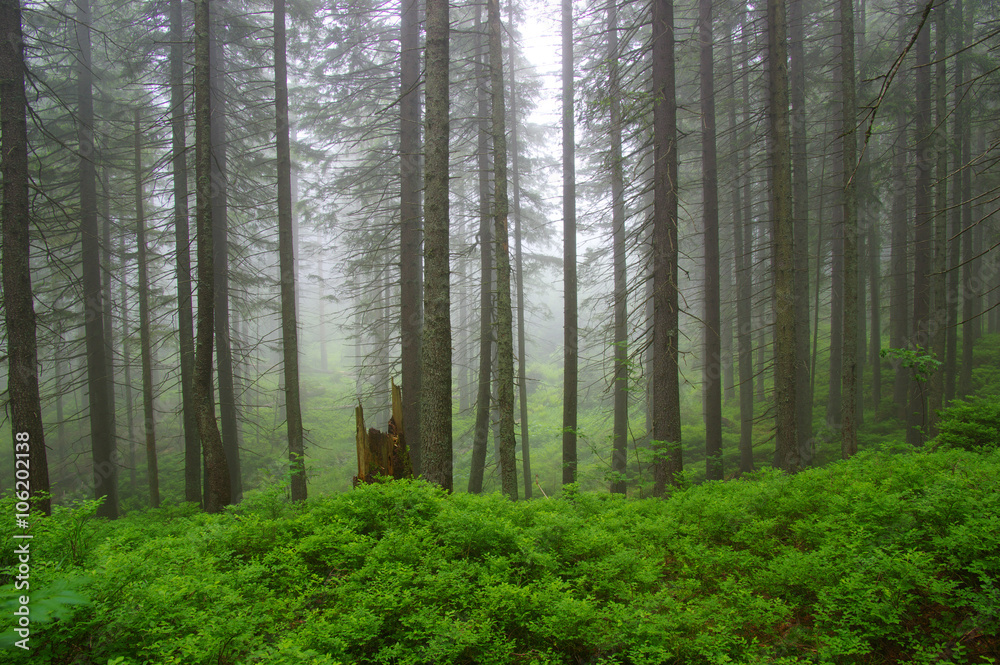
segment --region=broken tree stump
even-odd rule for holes
[[[383,433],[375,428],[365,428],[363,408],[360,402],[356,408],[356,438],[358,465],[358,474],[354,477],[353,484],[376,482],[377,477],[398,479],[412,477],[411,461],[405,439],[400,388],[391,382],[392,413],[387,426],[387,432]]]

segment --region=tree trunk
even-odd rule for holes
[[[288,447],[291,475],[291,498],[293,502],[306,500],[307,492],[304,457],[304,441],[300,397],[297,326],[295,260],[293,240],[290,140],[287,77],[285,15],[285,0],[275,0],[274,7],[276,110],[277,190],[279,243],[279,267],[281,278],[281,298],[283,367]]]
[[[478,107],[477,136],[478,194],[480,228],[479,235],[481,258],[480,297],[480,344],[477,401],[469,485],[469,493],[482,493],[490,425],[490,420],[493,337],[493,322],[492,279],[493,273],[492,254],[493,248],[490,211],[489,174],[490,170],[488,117],[489,113],[488,83],[485,63],[486,53],[483,43],[482,6],[476,4],[475,50],[475,72]]]
[[[179,339],[185,459],[185,500],[201,503],[201,459],[193,394],[193,373],[194,351],[191,273],[188,209],[188,175],[185,139],[184,86],[184,58],[182,4],[181,0],[170,0],[170,35],[172,161],[173,166],[174,218],[177,274]]]
[[[704,273],[705,277],[703,344],[705,356],[703,372],[704,416],[706,431],[706,479],[711,480],[723,480],[722,453],[722,434],[721,327],[718,183],[717,174],[716,133],[712,21],[713,7],[712,0],[699,0],[700,77],[701,99],[703,206],[705,257]]]
[[[78,82],[78,136],[80,155],[80,203],[83,292],[86,313],[85,326],[90,412],[90,429],[96,498],[106,497],[96,513],[101,517],[116,518],[119,512],[118,498],[116,453],[111,435],[111,419],[106,358],[100,262],[100,244],[98,238],[93,99],[91,61],[90,0],[79,0],[77,4],[76,33],[80,54],[77,70]]]
[[[358,475],[354,477],[354,484],[376,482],[379,476],[395,479],[412,478],[413,474],[411,459],[412,455],[408,449],[401,389],[391,381],[391,412],[386,433],[373,428],[365,428],[363,408],[360,404],[355,408],[356,422],[356,444],[358,464]]]
[[[835,430],[840,430],[842,426],[842,396],[844,357],[844,305],[845,283],[844,269],[845,259],[844,241],[846,230],[844,217],[846,208],[845,185],[850,174],[844,175],[845,158],[843,152],[846,141],[843,119],[846,112],[843,99],[844,71],[842,66],[836,66],[833,73],[833,89],[841,92],[833,99],[834,115],[839,121],[836,125],[838,135],[833,142],[836,147],[834,158],[840,157],[840,169],[835,169],[834,184],[831,188],[833,207],[831,216],[830,261],[831,278],[830,283],[830,365],[826,416],[827,426]],[[843,59],[845,37],[842,28],[833,35],[837,60]]]
[[[419,5],[418,0],[401,0],[400,145],[401,192],[400,197],[400,253],[400,320],[402,389],[408,394],[403,409],[407,423],[407,441],[415,475],[421,473],[420,423],[420,394],[421,390],[420,343],[422,324],[422,283],[423,275],[420,191],[420,96]]]
[[[947,111],[946,106],[947,84],[946,59],[948,54],[946,42],[947,26],[946,15],[947,5],[940,5],[934,9],[936,24],[936,106],[935,129],[936,161],[935,208],[933,226],[933,263],[931,281],[931,311],[930,344],[937,359],[944,362],[946,351],[946,335],[945,326],[948,316],[946,299],[947,237],[947,179],[948,175],[947,126]],[[937,413],[943,406],[945,387],[945,372],[939,368],[931,374],[928,383],[928,436],[933,437],[937,432]]]
[[[424,326],[422,344],[422,364],[423,370],[421,423],[422,429],[422,461],[423,477],[451,492],[453,485],[452,459],[451,334],[449,282],[448,148],[449,126],[449,5],[447,0],[426,0],[426,102],[425,241]]]
[[[130,310],[128,294],[127,267],[127,258],[124,234],[119,234],[118,254],[119,260],[119,271],[123,278],[119,280],[120,288],[120,299],[122,366],[124,379],[123,384],[123,390],[125,395],[126,433],[125,439],[128,451],[129,486],[132,491],[137,491],[136,470],[136,456],[135,452],[136,444],[132,375],[132,338],[130,326]]]
[[[844,459],[857,454],[857,411],[856,392],[858,388],[858,332],[859,318],[858,295],[858,265],[857,184],[855,177],[857,162],[855,63],[854,53],[855,43],[853,0],[840,0],[841,45],[842,113],[841,135],[842,143],[843,203],[843,332],[841,434],[841,452]]]
[[[214,279],[212,180],[213,145],[211,139],[211,108],[209,27],[210,0],[195,0],[195,90],[197,260],[198,300],[196,352],[193,384],[197,409],[199,437],[202,443],[205,472],[205,484],[204,509],[210,513],[216,513],[231,502],[231,485],[226,453],[216,418],[212,382],[215,306]]]
[[[910,330],[909,307],[909,230],[907,204],[908,198],[908,185],[906,177],[908,145],[908,134],[906,130],[908,121],[905,107],[901,104],[895,118],[896,132],[893,163],[893,196],[891,213],[890,288],[890,348],[900,349],[906,346]],[[895,361],[893,402],[896,407],[896,417],[905,422],[910,379],[910,372]],[[905,47],[908,29],[905,21],[900,21],[896,48],[899,52]],[[900,86],[906,88],[905,76],[907,69],[904,64],[900,69]],[[905,1],[900,0],[898,10],[900,15],[905,14]]]
[[[574,99],[573,13],[572,0],[562,0],[562,132],[564,275],[565,303],[564,308],[564,367],[562,483],[566,484],[576,482],[577,460],[578,345],[577,269],[576,262],[576,207]]]
[[[518,341],[518,387],[520,414],[520,426],[522,457],[522,471],[524,480],[525,498],[529,500],[532,496],[532,477],[530,463],[530,450],[528,420],[526,366],[526,345],[521,222],[518,130],[519,122],[517,99],[515,53],[515,44],[512,36],[510,43],[509,58],[511,63],[510,74],[511,149],[514,227],[515,247],[515,274],[517,293]],[[508,24],[513,30],[513,3],[508,3]]]
[[[732,196],[733,222],[732,226],[736,292],[736,336],[739,371],[740,432],[739,448],[740,454],[740,473],[747,473],[753,470],[752,432],[754,403],[753,396],[751,320],[751,289],[749,267],[746,254],[747,250],[745,212],[746,203],[742,195],[745,177],[737,167],[733,181]],[[741,150],[735,103],[729,106],[729,126],[732,162],[736,163]],[[733,45],[731,35],[726,44],[727,67],[730,73],[730,88],[735,90],[735,69],[733,61]],[[744,105],[744,115],[749,114],[749,105]],[[745,86],[747,77],[743,77]],[[744,146],[744,164],[746,150]]]
[[[813,452],[812,437],[812,417],[813,405],[809,367],[810,335],[809,306],[809,202],[807,137],[805,104],[806,90],[804,43],[804,0],[791,0],[789,6],[789,55],[790,61],[791,137],[794,234],[793,242],[795,281],[796,356],[796,429],[800,460],[803,467],[811,465]]]
[[[957,391],[959,397],[967,397],[971,392],[972,363],[975,338],[975,327],[979,322],[974,319],[975,303],[973,284],[976,275],[974,268],[974,237],[972,207],[972,170],[969,165],[972,157],[970,117],[966,110],[963,114],[961,145],[963,170],[961,175],[962,203],[961,209],[962,219],[962,257],[963,265],[961,278],[962,326],[962,356]],[[974,39],[973,26],[974,7],[971,3],[964,17],[963,31],[970,40]]]
[[[41,412],[37,356],[36,323],[30,274],[30,213],[27,147],[27,104],[24,85],[25,76],[24,49],[20,3],[15,0],[0,0],[0,121],[2,140],[0,159],[2,166],[3,298],[7,336],[9,416],[13,433],[15,458],[18,469],[23,459],[28,465],[27,484],[34,510],[51,516],[50,484]],[[20,501],[22,496],[19,490],[14,496]]]
[[[653,347],[652,446],[654,453],[654,496],[662,496],[668,483],[675,484],[683,467],[681,435],[678,359],[678,204],[677,108],[675,92],[673,0],[652,0],[652,39],[654,194],[652,249],[653,253]]]
[[[100,214],[102,237],[101,267],[102,277],[102,289],[104,301],[104,338],[108,396],[108,410],[110,414],[110,432],[113,450],[118,450],[117,420],[116,408],[115,340],[113,321],[114,300],[112,296],[112,284],[114,272],[111,267],[113,254],[111,237],[110,190],[107,164],[101,168],[100,184],[104,195],[100,200]],[[135,466],[130,464],[131,488],[135,489]]]
[[[492,100],[492,132],[494,161],[494,211],[496,246],[497,284],[497,333],[499,436],[498,441],[502,493],[511,499],[517,501],[516,444],[514,429],[514,378],[513,327],[511,297],[511,273],[509,243],[507,177],[507,154],[505,128],[505,92],[503,80],[502,33],[499,0],[488,0],[489,47]]]
[[[152,370],[152,346],[150,316],[148,262],[142,181],[142,157],[140,111],[136,108],[134,118],[134,160],[137,254],[139,287],[140,332],[144,418],[145,446],[147,465],[147,477],[151,507],[158,508],[160,503],[158,471],[155,430],[154,393]]]
[[[915,229],[913,299],[913,338],[911,347],[924,352],[929,349],[931,342],[929,334],[930,293],[929,274],[932,269],[931,258],[932,224],[933,220],[932,181],[933,130],[931,120],[930,44],[930,25],[924,25],[921,29],[916,41],[916,95],[915,130],[917,146],[916,155]],[[917,445],[922,445],[928,420],[925,382],[912,380],[907,408],[907,442]]]
[[[226,98],[227,100],[224,50],[220,34],[225,24],[218,11],[213,10],[209,30],[210,41],[212,106],[211,123],[213,158],[211,162],[212,174],[213,239],[214,255],[215,303],[214,307],[220,417],[222,428],[222,436],[231,483],[231,500],[234,505],[242,501],[242,488],[239,448],[238,416],[235,393],[229,298],[228,235],[228,186]],[[219,8],[219,2],[214,2],[211,7]]]
[[[628,293],[625,236],[625,216],[622,144],[621,93],[619,66],[618,13],[617,0],[610,0],[608,4],[608,96],[610,117],[612,220],[614,288],[614,400],[612,458],[611,468],[612,474],[611,493],[626,494],[626,485],[628,426],[628,318],[627,301]]]
[[[772,227],[774,247],[774,294],[773,301],[774,317],[775,365],[774,374],[776,421],[776,459],[778,466],[788,472],[796,472],[800,465],[796,429],[795,303],[793,234],[794,226],[792,206],[786,19],[784,0],[767,0],[768,20],[769,128],[771,147],[772,196],[774,216]]]
[[[956,169],[961,169],[954,182],[952,193],[949,236],[953,239],[949,255],[947,297],[948,295],[945,370],[945,403],[949,402],[955,397],[957,376],[958,303],[960,298],[960,271],[958,267],[961,261],[962,240],[959,236],[962,228],[962,201],[961,182],[965,169],[961,167],[966,163],[963,159],[962,142],[966,120],[966,111],[962,101],[965,92],[964,79],[964,60],[958,56],[955,60],[954,111],[955,115],[952,139],[953,161]],[[955,51],[960,52],[964,49],[965,43],[963,7],[963,0],[954,0],[955,22]]]
[[[868,258],[870,301],[870,315],[871,321],[869,343],[869,360],[872,370],[872,396],[873,408],[877,416],[882,397],[881,388],[881,366],[880,357],[882,328],[881,307],[881,263],[880,259],[881,251],[880,225],[877,218],[870,220],[868,240]]]

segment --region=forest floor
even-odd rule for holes
[[[994,442],[979,449],[876,450],[790,476],[768,469],[728,482],[711,482],[675,490],[667,499],[630,499],[564,487],[560,497],[512,503],[498,495],[448,494],[422,481],[394,481],[290,504],[283,483],[248,493],[243,503],[214,516],[188,503],[131,513],[113,523],[93,519],[95,501],[55,509],[53,517],[32,519],[29,650],[14,647],[16,557],[8,547],[2,553],[2,663],[213,663],[606,663],[994,663],[1000,648],[1000,454]],[[13,521],[0,537],[12,543]],[[9,496],[2,505],[14,513]]]

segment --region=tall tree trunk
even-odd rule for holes
[[[201,458],[193,393],[193,374],[194,352],[192,298],[188,201],[188,176],[185,131],[185,112],[183,25],[181,0],[170,0],[170,20],[171,48],[170,55],[171,89],[171,112],[174,215],[178,301],[178,318],[185,461],[185,501],[201,502]]]
[[[105,306],[104,311],[105,354],[108,395],[108,410],[110,414],[110,432],[113,450],[118,450],[115,373],[115,346],[113,322],[114,301],[112,295],[113,272],[111,267],[113,254],[111,236],[110,191],[107,165],[102,165],[100,180],[103,197],[99,197],[102,238],[101,266],[102,278],[102,289]],[[135,474],[134,465],[131,465],[131,476]],[[133,489],[136,483],[132,482]]]
[[[840,92],[833,101],[834,115],[837,119],[834,158],[840,157],[840,169],[835,169],[834,182],[830,193],[833,199],[833,208],[831,216],[832,228],[830,243],[831,270],[830,293],[830,364],[826,418],[828,427],[838,431],[842,426],[842,396],[844,357],[844,309],[845,279],[844,272],[845,256],[844,241],[846,230],[844,217],[846,208],[845,185],[850,174],[844,175],[845,158],[843,152],[847,139],[843,134],[844,128],[843,119],[845,112],[843,96],[844,72],[842,65],[835,68],[833,74],[833,89]],[[842,61],[845,46],[842,28],[834,34],[834,43],[838,61]]]
[[[906,176],[908,145],[907,125],[908,119],[905,107],[900,105],[895,118],[896,132],[893,161],[893,197],[891,211],[890,284],[890,348],[902,348],[907,345],[910,331],[909,304],[909,260],[908,185]],[[897,407],[895,416],[905,422],[910,379],[910,372],[897,362],[894,371],[893,402]],[[906,45],[907,31],[906,22],[900,20],[896,49],[901,52]],[[900,86],[906,88],[906,66],[900,66]],[[898,10],[901,17],[905,12],[905,0],[900,0]]]
[[[453,485],[452,459],[451,334],[449,282],[448,147],[449,129],[449,5],[447,0],[426,0],[426,99],[425,241],[424,326],[422,344],[422,464],[424,478],[451,491]]]
[[[779,467],[789,472],[796,472],[800,466],[796,429],[795,303],[793,233],[794,225],[792,205],[787,46],[785,4],[784,0],[767,0],[768,18],[769,132],[771,143],[770,163],[772,175],[774,266],[774,295],[773,299],[775,340],[775,359],[776,459]]]
[[[966,106],[961,103],[965,94],[964,77],[964,59],[958,56],[955,60],[954,108],[955,118],[951,143],[953,152],[952,157],[956,169],[961,169],[954,181],[951,204],[949,236],[954,239],[951,244],[949,256],[947,296],[948,296],[947,310],[945,373],[945,403],[949,402],[955,397],[957,376],[958,303],[960,298],[960,271],[958,267],[961,261],[962,240],[959,236],[962,228],[962,202],[961,181],[965,170],[963,161],[962,140],[966,118]],[[965,46],[963,7],[963,0],[954,0],[955,38],[954,51],[961,52]]]
[[[14,440],[14,452],[16,461],[26,460],[28,467],[27,482],[34,509],[45,515],[51,515],[50,485],[40,401],[37,353],[36,324],[30,275],[30,212],[27,149],[27,104],[24,85],[25,76],[24,49],[20,3],[16,0],[1,0],[0,5],[0,134],[0,168],[2,172],[3,296],[7,337],[9,414]],[[23,500],[18,491],[15,498]]]
[[[917,146],[916,157],[915,228],[913,298],[913,346],[920,351],[929,350],[931,340],[929,334],[930,293],[929,274],[932,269],[931,247],[933,214],[932,183],[933,130],[931,120],[930,43],[930,25],[924,25],[921,29],[916,41],[916,97],[915,130]],[[927,421],[926,384],[915,379],[911,384],[907,409],[907,442],[922,446]]]
[[[420,96],[419,5],[418,0],[401,0],[400,143],[401,192],[400,197],[401,242],[400,273],[400,317],[402,390],[405,397],[402,406],[406,442],[411,458],[413,473],[418,476],[421,472],[420,421],[420,397],[421,383],[420,360],[420,342],[422,326],[422,282],[423,276],[420,184]]]
[[[134,396],[132,380],[132,339],[127,274],[127,258],[124,234],[119,234],[118,255],[119,271],[122,277],[119,281],[120,287],[120,312],[122,327],[121,339],[123,378],[123,388],[125,396],[126,432],[126,443],[128,450],[129,487],[133,492],[137,492],[136,467],[136,442],[135,427]]]
[[[805,100],[806,92],[804,41],[804,0],[789,0],[789,48],[791,117],[791,137],[794,232],[793,244],[795,281],[796,357],[796,430],[801,465],[807,467],[812,461],[813,449],[812,415],[813,405],[809,366],[809,344],[810,332],[809,309],[809,214],[808,157]]]
[[[706,479],[720,481],[723,477],[722,454],[722,435],[721,326],[718,187],[717,168],[715,102],[712,21],[713,7],[712,0],[699,0],[700,79],[702,130],[702,169],[705,258],[704,272],[705,278],[703,343],[705,356],[703,372],[704,416],[706,431]]]
[[[974,319],[975,303],[973,284],[976,274],[974,270],[974,237],[972,207],[972,170],[969,165],[972,157],[970,117],[967,110],[962,113],[963,120],[961,141],[962,157],[961,164],[965,165],[961,172],[962,228],[962,257],[963,265],[961,278],[962,310],[962,355],[957,392],[958,397],[967,397],[971,392],[972,363],[976,328],[978,321]],[[969,40],[974,40],[973,25],[974,7],[971,3],[964,15],[963,32],[967,35]],[[963,89],[967,90],[969,86],[965,85]]]
[[[300,398],[297,325],[295,260],[293,238],[290,142],[287,77],[285,14],[285,0],[274,0],[274,25],[276,105],[277,193],[279,242],[279,267],[281,278],[281,299],[283,356],[283,373],[285,381],[285,399],[288,445],[291,474],[291,501],[306,501],[307,495],[304,455],[304,441]]]
[[[855,385],[855,429],[864,424],[864,393],[867,345],[866,279],[867,275],[867,253],[870,249],[865,232],[870,226],[871,222],[866,206],[861,206],[857,201],[870,199],[870,178],[859,178],[855,184],[856,238],[857,250],[855,259],[857,279],[856,284],[857,333]],[[855,62],[866,57],[866,0],[859,0],[857,7],[858,17],[856,21],[856,31]],[[861,147],[861,151],[856,153],[858,162],[864,159],[864,136],[855,130],[855,148]],[[857,97],[859,88],[864,89],[864,83],[857,84],[857,66],[855,70],[855,119],[857,119]]]
[[[514,376],[513,323],[511,299],[511,275],[508,222],[507,153],[505,127],[505,91],[503,79],[502,29],[499,0],[489,0],[487,20],[489,31],[490,74],[492,98],[492,126],[494,181],[494,213],[496,244],[497,284],[497,330],[499,435],[497,445],[499,452],[501,487],[503,494],[514,501],[518,498],[514,424]]]
[[[678,201],[677,108],[675,90],[673,0],[653,0],[651,9],[652,36],[654,197],[652,244],[653,258],[653,362],[652,431],[654,495],[662,496],[668,483],[676,483],[683,464],[681,441],[678,357]]]
[[[136,108],[134,116],[134,162],[137,254],[139,287],[140,331],[140,341],[142,372],[144,419],[145,445],[147,465],[147,478],[151,506],[156,509],[160,503],[155,427],[154,396],[152,369],[152,346],[150,316],[148,262],[142,180],[141,112]]]
[[[202,443],[205,471],[205,484],[204,507],[207,512],[216,513],[231,502],[231,485],[226,453],[216,419],[212,380],[215,315],[213,234],[212,177],[213,148],[210,128],[211,120],[210,59],[209,35],[210,29],[210,0],[195,0],[195,90],[197,259],[198,301],[196,350],[193,385],[197,412],[199,436]]]
[[[576,255],[576,206],[574,98],[573,14],[572,0],[562,0],[562,131],[564,275],[565,302],[564,309],[564,367],[562,483],[566,484],[576,482],[577,460],[578,338],[577,276]]]
[[[842,457],[846,459],[857,453],[857,410],[856,393],[858,389],[859,277],[858,265],[857,182],[855,176],[857,161],[855,62],[855,38],[853,0],[839,0],[841,30],[842,120],[841,128],[844,217],[843,230],[843,349],[842,368],[841,449]]]
[[[936,38],[936,99],[934,139],[936,147],[936,173],[932,260],[930,345],[936,358],[943,363],[946,352],[946,336],[945,325],[948,317],[946,300],[947,236],[947,185],[948,169],[946,96],[947,92],[947,74],[946,69],[947,47],[946,43],[947,25],[946,17],[947,5],[940,5],[935,8]],[[937,426],[937,411],[943,407],[945,387],[945,372],[939,368],[933,372],[928,381],[928,436],[936,436]]]
[[[213,235],[215,282],[215,325],[220,417],[222,428],[222,436],[231,483],[231,502],[237,505],[242,499],[242,486],[239,447],[238,416],[235,393],[229,298],[227,123],[226,117],[225,60],[223,45],[220,34],[225,24],[216,0],[209,28],[210,41],[212,105],[211,124],[213,158],[211,162],[212,176]]]
[[[619,66],[618,11],[617,0],[608,0],[608,93],[610,124],[613,266],[614,284],[614,398],[611,493],[626,494],[628,424],[628,321],[627,298],[628,294],[625,237],[625,217],[622,142],[621,93]]]
[[[882,328],[881,307],[881,250],[880,225],[877,217],[869,221],[868,248],[868,259],[870,302],[870,317],[871,321],[869,343],[869,360],[872,370],[872,396],[873,408],[877,416],[882,397],[881,363],[880,358]]]
[[[97,201],[94,138],[94,120],[91,61],[90,0],[79,0],[77,4],[76,33],[80,54],[77,70],[78,82],[78,136],[80,156],[80,202],[83,291],[86,314],[85,323],[90,411],[90,428],[96,498],[105,498],[97,513],[99,517],[117,518],[119,510],[118,498],[116,453],[111,435],[111,419],[107,372],[101,279],[99,231],[97,221]]]
[[[739,444],[741,473],[747,473],[753,470],[752,434],[754,405],[752,380],[751,295],[749,264],[746,253],[748,248],[746,231],[749,225],[745,223],[745,207],[747,203],[742,195],[745,176],[737,167],[733,181],[732,198],[733,220],[732,226],[736,292],[736,336],[739,370],[740,436]],[[732,163],[736,163],[741,150],[741,137],[737,131],[736,105],[732,103],[729,107],[729,126]],[[731,35],[726,44],[727,69],[730,73],[730,88],[735,90],[735,69],[733,61],[733,45]],[[747,77],[743,77],[745,89],[748,95]],[[749,113],[749,105],[744,105],[744,116]],[[743,146],[744,157],[747,149]]]
[[[513,36],[510,38],[509,59],[511,63],[510,77],[511,153],[514,228],[515,248],[515,276],[517,292],[518,344],[518,386],[522,459],[522,473],[524,481],[525,498],[530,499],[532,495],[527,397],[525,316],[521,227],[520,185],[518,131],[519,123],[516,82],[515,47]],[[513,3],[508,3],[508,24],[513,29]]]
[[[814,396],[817,375],[819,340],[820,289],[822,280],[823,267],[824,224],[823,222],[827,190],[826,181],[827,166],[831,156],[825,151],[821,158],[819,200],[817,208],[819,212],[816,227],[817,232],[815,256],[815,267],[813,285],[813,297],[812,346],[810,364],[810,396]],[[823,136],[829,135],[829,126],[831,122],[828,118]]]
[[[489,113],[488,80],[485,61],[487,53],[483,42],[482,5],[476,4],[475,50],[475,73],[478,108],[477,135],[478,194],[480,230],[479,235],[481,258],[480,297],[480,344],[477,401],[469,485],[469,492],[478,493],[482,491],[490,425],[491,389],[493,346],[494,341],[492,316],[493,312],[492,283],[493,270],[492,255],[493,248],[490,209],[489,174],[490,170],[488,117]]]

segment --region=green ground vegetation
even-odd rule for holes
[[[16,663],[185,664],[288,663],[603,663],[992,663],[1000,648],[1000,457],[996,438],[967,445],[983,428],[974,419],[970,432],[943,433],[939,443],[903,453],[882,449],[791,476],[767,469],[737,480],[679,487],[666,499],[627,499],[565,486],[559,497],[514,503],[496,495],[447,494],[423,481],[393,481],[289,504],[282,481],[249,493],[243,504],[211,516],[186,503],[129,514],[113,523],[94,520],[95,502],[56,508],[52,518],[32,518],[31,652],[2,645],[0,661]],[[2,554],[1,634],[12,642],[14,554],[6,547]],[[969,407],[995,415],[998,402]],[[0,536],[11,543],[13,523]],[[14,513],[9,497],[2,508]]]

